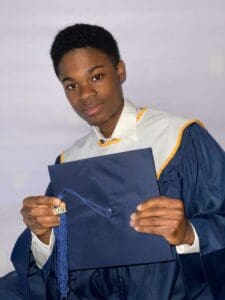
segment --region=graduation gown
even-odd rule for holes
[[[194,254],[176,255],[173,261],[132,266],[124,266],[109,268],[103,268],[75,271],[70,271],[70,284],[69,300],[82,299],[106,299],[111,300],[122,299],[126,300],[143,299],[163,300],[170,299],[176,300],[185,299],[211,299],[222,300],[225,296],[225,242],[224,234],[225,230],[225,157],[224,152],[208,132],[197,124],[193,124],[185,129],[180,146],[174,157],[162,172],[158,180],[161,195],[180,199],[184,201],[186,215],[195,228],[200,240],[200,253]],[[27,228],[19,238],[13,250],[12,258],[17,274],[19,282],[19,290],[24,299],[45,299],[54,300],[58,299],[58,293],[55,287],[54,252],[42,270],[37,269],[30,250],[31,242],[31,234]],[[51,184],[45,193],[51,197],[52,193]],[[7,278],[8,284],[11,279]],[[0,293],[5,293],[2,289]]]

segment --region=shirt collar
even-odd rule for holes
[[[136,128],[137,124],[137,110],[136,106],[129,101],[128,100],[124,100],[124,106],[119,119],[115,128],[110,138],[105,138],[101,133],[98,127],[93,125],[93,129],[96,135],[98,140],[106,141],[118,139],[121,140],[125,138],[128,138],[133,140],[137,140]]]

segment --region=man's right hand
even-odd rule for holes
[[[44,196],[32,196],[24,199],[23,204],[21,211],[23,218],[24,223],[29,227],[31,231],[35,233],[42,242],[49,245],[50,236],[52,227],[60,226],[60,219],[58,215],[54,215],[54,207],[61,205],[61,200],[57,198]]]

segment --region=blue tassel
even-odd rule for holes
[[[94,203],[89,200],[86,199],[76,192],[75,191],[68,188],[64,188],[63,192],[58,195],[58,198],[62,199],[64,198],[66,193],[67,193],[76,197],[80,199],[81,201],[92,209],[99,214],[105,217],[112,217],[113,213],[111,208],[105,208]]]
[[[68,272],[68,255],[67,226],[67,222],[66,213],[59,214],[60,220],[60,226],[54,228],[54,231],[56,239],[56,269],[57,287],[60,293],[60,300],[67,300],[67,295],[69,291],[68,282],[69,277]],[[62,193],[58,194],[58,198],[62,200],[65,196],[66,193],[68,193],[79,198],[81,200],[88,206],[101,215],[105,217],[112,217],[112,208],[104,208],[84,198],[80,195],[71,189],[65,188]]]
[[[57,288],[59,289],[60,295],[60,300],[64,300],[67,299],[67,295],[69,290],[68,283],[68,256],[67,235],[67,224],[66,213],[64,213],[60,215],[60,226],[54,228],[54,231],[56,239],[56,268]]]

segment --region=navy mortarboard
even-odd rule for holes
[[[55,165],[49,167],[51,182],[55,196],[60,196],[66,203],[67,210],[68,234],[69,269],[74,270],[112,266],[131,265],[163,261],[167,261],[173,259],[173,252],[170,246],[163,237],[156,235],[143,234],[138,233],[131,228],[129,224],[130,214],[136,210],[136,206],[147,199],[158,195],[159,194],[151,149],[143,149],[91,158]]]

